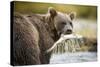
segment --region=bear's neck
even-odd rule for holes
[[[56,29],[54,25],[54,21],[53,18],[52,18],[49,16],[47,16],[43,14],[44,15],[40,14],[36,14],[36,16],[34,16],[39,18],[37,19],[41,19],[39,20],[43,21],[44,25],[50,36],[54,41],[57,41],[60,37],[60,35],[59,37]]]
[[[45,25],[47,30],[54,41],[57,41],[60,37],[58,34],[56,29],[54,25],[54,21],[53,18],[47,17],[46,16],[44,23],[45,21]]]

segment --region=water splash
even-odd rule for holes
[[[79,47],[84,44],[84,41],[82,36],[77,34],[71,34],[69,35],[62,35],[60,39],[54,44],[55,46],[53,48],[53,53],[60,54],[58,53],[62,54],[60,53],[71,52],[75,52],[80,51],[81,48]]]

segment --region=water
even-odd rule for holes
[[[50,60],[50,64],[54,64],[65,63],[71,63],[84,62],[97,61],[97,53],[95,52],[77,52],[73,53],[69,52],[69,54],[67,51],[66,53],[60,54],[54,54],[52,55]]]
[[[97,30],[97,21],[90,20],[80,19],[76,19],[73,24],[74,25],[74,29],[73,27],[74,31],[79,31],[84,30],[88,28],[91,30],[92,28],[93,32]]]
[[[73,63],[82,62],[97,61],[97,53],[95,52],[81,51],[81,49],[80,45],[84,45],[84,42],[81,35],[76,35],[72,34],[70,35],[66,35],[62,37],[55,43],[56,45],[53,50],[53,52],[50,60],[50,64],[54,64],[65,63]]]
[[[75,21],[74,19],[73,27],[74,25],[73,31],[86,37],[94,38],[97,37],[97,21],[96,20],[92,20],[80,19],[76,19]]]

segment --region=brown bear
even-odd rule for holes
[[[45,14],[30,14],[32,15],[26,14],[26,15],[24,14],[16,13],[13,15],[12,28],[13,28],[12,32],[13,36],[12,37],[13,41],[12,45],[11,64],[14,65],[26,65],[43,64],[48,64],[50,61],[51,52],[46,52],[49,48],[53,46],[54,42],[58,40],[61,34],[71,34],[73,31],[73,26],[72,22],[75,16],[75,13],[72,13],[68,14],[59,12],[54,9],[54,8],[51,7],[47,10],[49,11]]]

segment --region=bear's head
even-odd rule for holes
[[[75,17],[75,12],[73,12],[69,13],[69,14],[56,11],[54,8],[50,7],[48,9],[47,17],[49,21],[48,24],[51,25],[51,28],[54,29],[54,27],[57,31],[58,35],[65,34],[71,34],[73,31],[73,21]]]

